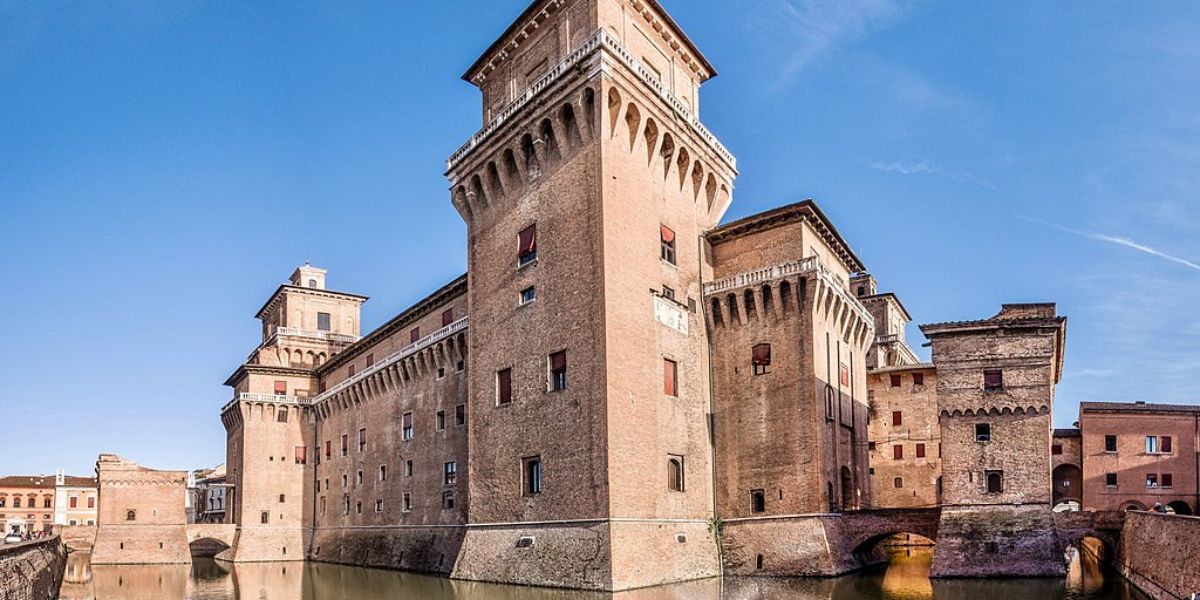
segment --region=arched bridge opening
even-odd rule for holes
[[[936,544],[940,519],[940,508],[923,509],[894,509],[857,511],[844,514],[842,526],[854,559],[861,567],[886,562],[893,550],[909,551],[914,548],[929,549]]]
[[[193,557],[204,557],[209,558],[218,557],[233,546],[236,533],[236,525],[230,524],[189,524],[187,528],[187,536],[190,550]]]

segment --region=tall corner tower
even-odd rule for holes
[[[1052,414],[1055,387],[1061,378],[1066,336],[1066,318],[1058,315],[1055,304],[1005,304],[999,314],[984,320],[924,325],[920,329],[930,339],[935,370],[942,450],[943,508],[932,572],[933,576],[1060,576],[1064,573],[1060,550],[1053,533],[1051,460]]]
[[[463,77],[483,90],[484,127],[447,161],[452,201],[468,226],[470,330],[470,526],[454,576],[514,583],[619,590],[715,575],[720,571],[709,522],[713,515],[707,341],[702,315],[697,314],[702,281],[710,275],[701,235],[717,223],[730,204],[737,163],[698,120],[699,87],[716,72],[657,2],[652,0],[537,0],[493,43]]]
[[[280,285],[255,316],[262,322],[262,342],[225,382],[234,391],[234,398],[223,407],[221,417],[227,432],[227,522],[238,525],[233,547],[223,556],[238,562],[301,561],[307,556],[307,534],[312,526],[312,461],[316,460],[310,399],[320,392],[314,369],[360,338],[360,307],[367,297],[325,289],[325,270],[305,264],[295,271],[287,284]]]

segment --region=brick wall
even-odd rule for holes
[[[50,539],[10,546],[0,546],[0,600],[50,600],[58,597],[66,561],[66,550],[58,536]]]
[[[1190,598],[1192,594],[1200,593],[1200,570],[1195,562],[1200,555],[1200,518],[1131,511],[1126,516],[1122,532],[1118,566],[1125,577],[1154,600],[1180,600]]]

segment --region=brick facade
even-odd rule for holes
[[[97,477],[100,497],[96,538],[91,557],[92,564],[156,564],[191,563],[191,556],[187,537],[185,508],[187,475],[186,471],[162,471],[149,469],[111,454],[101,454],[97,462]]]

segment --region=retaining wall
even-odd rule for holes
[[[1188,600],[1195,594],[1200,594],[1200,518],[1144,512],[1129,512],[1125,517],[1117,566],[1125,577],[1154,600]]]
[[[66,550],[59,536],[51,539],[8,546],[0,546],[0,600],[51,600],[57,597],[62,581],[66,559]]]

